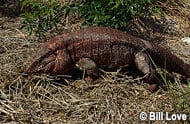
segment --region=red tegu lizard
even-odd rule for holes
[[[77,31],[56,36],[43,44],[39,50],[36,55],[32,60],[29,66],[24,72],[28,74],[33,73],[45,73],[53,75],[64,74],[75,67],[77,62],[78,65],[88,69],[87,65],[80,65],[83,63],[89,62],[93,69],[95,67],[94,63],[100,67],[114,68],[118,68],[130,64],[135,64],[139,70],[146,74],[152,75],[150,74],[154,72],[153,66],[151,66],[151,62],[149,56],[153,59],[156,64],[162,68],[166,68],[170,72],[175,72],[190,78],[190,64],[186,63],[176,56],[169,51],[160,46],[141,39],[125,33],[121,31],[107,27],[88,27],[90,28],[82,29]]]

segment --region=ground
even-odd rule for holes
[[[82,77],[74,80],[69,77],[51,77],[47,75],[22,75],[23,70],[27,65],[27,60],[31,55],[35,53],[39,46],[43,41],[38,39],[35,35],[28,36],[27,32],[19,28],[21,24],[21,18],[15,18],[1,17],[0,20],[0,98],[0,123],[54,123],[103,123],[107,124],[116,123],[152,123],[156,124],[161,123],[190,123],[190,86],[181,83],[181,75],[175,74],[175,80],[167,91],[160,89],[154,93],[152,93],[146,89],[146,84],[143,79],[142,75],[133,76],[129,75],[128,70],[116,74],[116,72],[104,74],[100,79],[90,83],[82,80]],[[159,44],[170,50],[179,57],[188,63],[190,63],[190,43],[183,41],[190,36],[190,1],[186,0],[179,1],[175,0],[171,3],[168,0],[156,3],[165,11],[161,16],[153,17],[150,19],[145,21],[141,20],[133,20],[128,28],[131,28],[131,34],[138,34],[137,36]],[[144,121],[140,120],[140,112],[168,112],[170,115],[174,113],[187,114],[189,118],[185,121],[149,121],[148,119]],[[80,24],[69,24],[68,27],[63,27],[68,30],[77,30]]]

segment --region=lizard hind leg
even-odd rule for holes
[[[149,90],[152,92],[156,91],[158,88],[158,84],[160,84],[161,83],[159,79],[158,79],[156,75],[156,71],[152,68],[151,62],[147,54],[146,54],[142,52],[138,52],[135,56],[135,63],[138,69],[146,75],[146,79],[145,77],[146,80],[149,84],[147,88]]]
[[[98,68],[96,64],[92,59],[88,58],[80,58],[82,59],[78,59],[80,60],[76,62],[76,67],[80,69],[80,70],[84,70],[82,71],[86,73],[86,75],[85,80],[89,82],[93,81],[92,80],[97,78],[98,76],[99,78],[99,73]]]

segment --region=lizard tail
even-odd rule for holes
[[[190,64],[186,63],[181,59],[177,57],[177,56],[173,54],[168,50],[164,49],[164,48],[159,46],[155,44],[151,44],[153,48],[149,49],[148,50],[150,54],[150,55],[153,59],[157,65],[161,66],[161,68],[165,68],[166,69],[170,72],[174,72],[178,73],[187,77],[190,77]]]

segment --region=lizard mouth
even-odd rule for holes
[[[29,60],[29,64],[30,63],[28,67],[24,72],[25,74],[40,73],[46,73],[50,74],[53,73],[54,67],[55,69],[56,60],[58,49],[61,49],[59,48],[63,46],[62,45],[60,41],[52,40],[51,40],[47,42],[41,46],[40,50],[38,50],[36,55],[32,58]]]
[[[31,62],[28,67],[24,72],[26,74],[37,73],[41,73],[43,72],[48,73],[52,72],[55,66],[56,54],[57,53],[53,53],[49,51],[49,52],[44,53],[42,56],[34,58]]]

